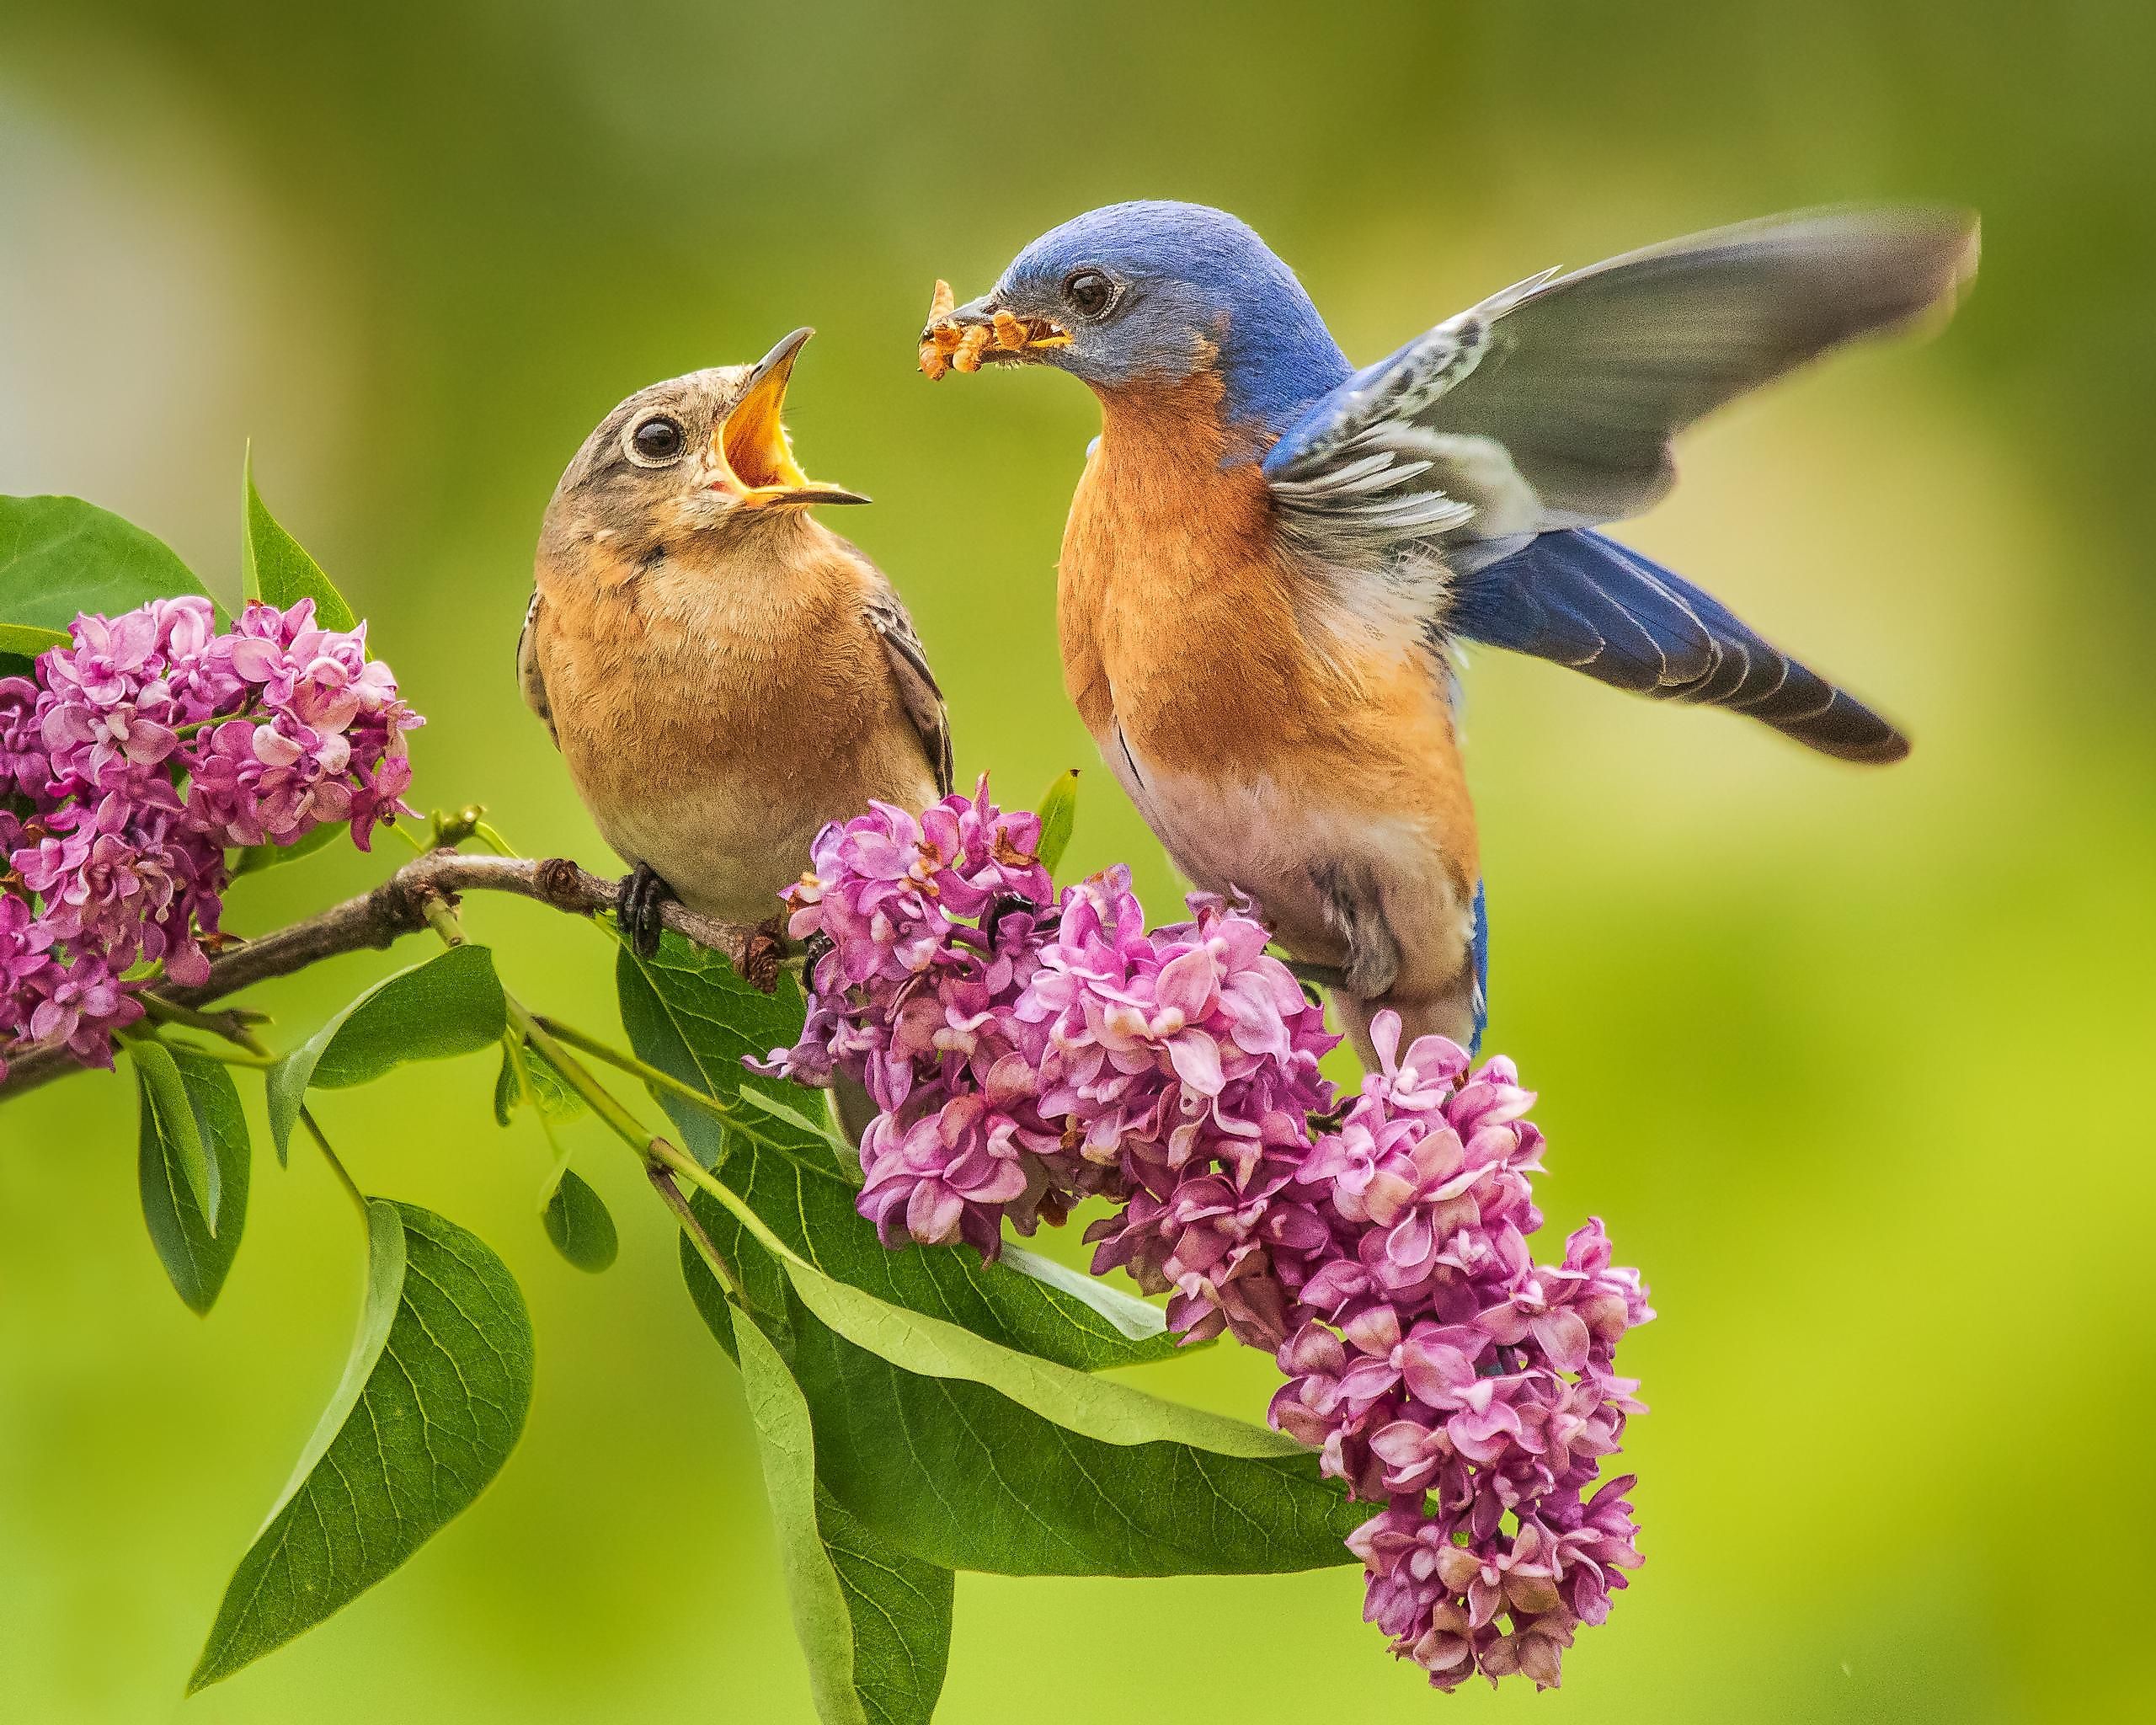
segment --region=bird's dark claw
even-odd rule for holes
[[[768,995],[776,990],[781,962],[787,953],[784,922],[776,914],[754,932],[744,951],[739,968],[743,978],[760,992]]]
[[[634,953],[648,959],[656,953],[663,929],[663,905],[675,897],[673,889],[648,864],[639,862],[622,883],[616,908],[618,921]]]

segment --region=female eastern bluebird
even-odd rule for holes
[[[799,328],[754,366],[707,369],[643,389],[609,413],[567,467],[544,516],[517,666],[526,703],[547,723],[603,836],[633,868],[622,898],[624,927],[643,951],[655,948],[664,896],[720,920],[761,925],[775,915],[777,893],[798,876],[816,831],[879,798],[918,810],[950,790],[951,745],[944,704],[909,617],[889,580],[859,550],[809,517],[808,505],[868,500],[807,479],[793,460],[780,414],[794,356],[814,332]]]
[[[1886,721],[1764,641],[1704,591],[1592,528],[1644,511],[1674,483],[1671,437],[1714,408],[1844,342],[1951,305],[1976,265],[1977,224],[1960,212],[1839,211],[1774,219],[1652,248],[1567,276],[1549,271],[1492,296],[1358,372],[1351,367],[1293,272],[1240,220],[1203,206],[1139,201],[1093,211],[1046,233],[1020,253],[989,296],[955,307],[942,283],[921,345],[924,371],[1027,360],[1071,371],[1093,387],[1104,413],[1065,526],[1058,597],[1066,686],[1111,767],[1182,870],[1203,888],[1248,893],[1294,956],[1337,975],[1336,999],[1367,1059],[1369,1015],[1390,1007],[1416,1033],[1477,1040],[1486,1017],[1486,935],[1476,830],[1458,753],[1449,649],[1465,639],[1536,654],[1642,694],[1736,708],[1821,751],[1861,762],[1898,760],[1908,745]]]

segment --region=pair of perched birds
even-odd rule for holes
[[[1892,724],[1768,643],[1704,591],[1596,530],[1646,510],[1674,483],[1672,437],[1710,410],[1844,342],[1949,310],[1975,271],[1977,224],[1957,212],[1846,210],[1774,219],[1691,238],[1507,288],[1357,371],[1290,270],[1240,220],[1198,205],[1140,201],[1092,211],[1034,240],[984,297],[955,306],[942,285],[920,348],[924,371],[1029,364],[1070,372],[1094,389],[1103,415],[1064,531],[1058,606],[1066,686],[1111,769],[1186,876],[1205,889],[1247,895],[1289,954],[1321,974],[1365,1057],[1375,1011],[1472,1046],[1486,1018],[1486,934],[1476,832],[1458,749],[1452,649],[1471,640],[1545,658],[1636,693],[1736,708],[1826,754],[1867,763],[1898,760],[1908,745]],[[889,580],[809,508],[867,499],[808,479],[792,459],[780,409],[804,328],[751,366],[710,369],[643,389],[610,413],[569,465],[547,512],[518,664],[526,698],[549,725],[601,834],[633,866],[622,905],[632,938],[654,942],[663,896],[731,922],[763,922],[821,826],[881,800],[918,810],[952,788],[951,734],[922,647]]]

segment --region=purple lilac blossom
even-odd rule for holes
[[[231,632],[219,634],[210,601],[196,596],[152,601],[116,618],[85,614],[72,624],[70,644],[40,656],[34,679],[0,679],[0,1077],[8,1049],[61,1043],[86,1064],[109,1065],[111,1035],[141,1015],[139,986],[157,973],[183,985],[204,980],[219,934],[228,847],[291,843],[324,821],[350,821],[355,842],[367,849],[374,824],[395,818],[411,772],[403,734],[422,721],[400,700],[389,668],[366,656],[365,625],[344,633],[317,627],[311,599],[286,610],[251,603]]]
[[[992,1257],[1006,1218],[1025,1231],[1092,1195],[1112,1207],[1088,1229],[1097,1273],[1123,1266],[1149,1291],[1169,1293],[1169,1325],[1193,1341],[1225,1331],[1273,1351],[1286,1379],[1270,1413],[1357,1497],[1387,1506],[1348,1541],[1366,1566],[1366,1615],[1442,1689],[1517,1672],[1553,1687],[1576,1627],[1600,1622],[1639,1558],[1625,1477],[1597,1487],[1600,1458],[1616,1452],[1637,1386],[1613,1370],[1616,1341],[1652,1315],[1637,1272],[1614,1267],[1598,1220],[1573,1232],[1558,1265],[1536,1265],[1527,1242],[1544,1225],[1531,1191],[1544,1146],[1514,1066],[1426,1036],[1402,1051],[1398,1017],[1380,1012],[1371,1031],[1380,1063],[1345,1105],[1317,1068],[1337,1040],[1246,909],[1195,895],[1190,921],[1149,932],[1126,868],[1113,868],[1051,898],[1033,816],[997,811],[983,782],[920,817],[883,806],[819,836],[809,873],[787,895],[796,938],[820,937],[803,1039],[760,1068],[821,1084],[841,1071],[862,1081],[883,1113],[863,1135],[861,1208],[889,1243],[967,1241]]]

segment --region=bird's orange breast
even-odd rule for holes
[[[1067,690],[1097,737],[1106,734],[1112,718],[1164,764],[1226,761],[1324,724],[1326,702],[1298,638],[1295,574],[1275,544],[1264,478],[1254,461],[1222,467],[1226,443],[1217,419],[1219,378],[1202,372],[1171,388],[1121,391],[1107,403],[1102,439],[1081,480],[1066,528],[1059,569],[1059,619]]]

